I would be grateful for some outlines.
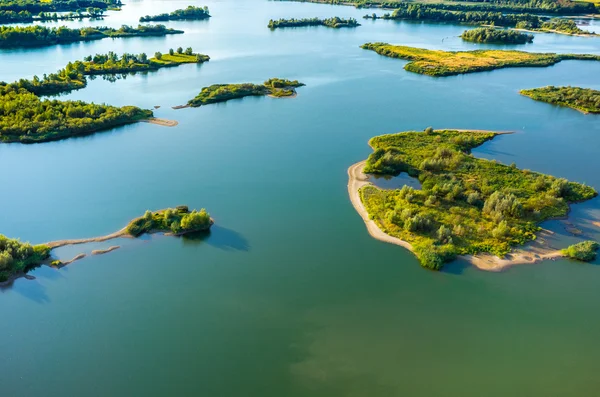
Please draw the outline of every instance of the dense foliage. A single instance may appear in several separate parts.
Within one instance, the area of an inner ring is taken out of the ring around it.
[[[547,86],[547,87],[524,90],[521,90],[520,93],[533,99],[550,103],[556,105],[570,107],[586,113],[600,113],[600,91],[596,90],[570,86],[564,87]]]
[[[446,76],[491,70],[508,67],[536,67],[549,66],[564,60],[574,59],[579,60],[600,60],[600,55],[580,54],[531,53],[522,51],[494,50],[454,51],[430,50],[404,46],[397,46],[384,43],[367,43],[360,47],[364,49],[372,50],[384,56],[412,61],[405,65],[404,69],[411,72],[435,76]]]
[[[361,198],[370,216],[384,232],[411,243],[423,265],[436,270],[459,254],[489,253],[500,256],[507,254],[513,245],[520,245],[535,238],[539,223],[547,219],[567,215],[569,203],[594,198],[598,193],[589,186],[491,161],[473,157],[468,151],[495,137],[494,133],[438,131],[429,128],[424,132],[408,132],[371,138],[370,144],[375,151],[368,158],[364,171],[373,174],[395,175],[404,172],[419,179],[423,189],[417,190],[406,186],[398,190],[381,190],[371,185],[361,188]]]
[[[337,17],[331,17],[333,18],[322,19],[316,18],[294,19],[288,19],[270,20],[268,26],[271,29],[287,27],[318,26],[325,26],[333,28],[352,27],[360,26],[356,19],[352,18],[345,19]]]
[[[74,101],[42,100],[34,94],[23,89],[16,89],[0,85],[0,142],[18,142],[27,143],[42,142],[62,139],[78,135],[82,135],[152,117],[152,112],[131,106],[119,107]]]
[[[30,269],[39,266],[41,262],[48,258],[50,254],[50,247],[43,245],[39,245],[33,246],[28,243],[23,243],[16,239],[10,239],[3,235],[0,235],[0,282],[6,281],[12,276],[17,274],[26,272]]]
[[[483,43],[514,44],[524,44],[533,42],[534,35],[522,33],[511,30],[488,28],[478,28],[476,29],[467,30],[460,36],[463,40],[472,42]]]
[[[166,28],[164,25],[140,25],[136,28],[125,25],[118,29],[103,27],[90,27],[75,29],[68,28],[63,26],[51,28],[37,25],[23,27],[13,26],[0,26],[0,48],[30,47],[69,43],[80,41],[95,40],[110,37],[162,36],[172,34],[183,33],[183,31]]]
[[[398,3],[397,7],[391,14],[387,13],[380,17],[375,14],[365,15],[365,18],[382,19],[400,19],[460,23],[476,25],[493,25],[507,27],[513,27],[532,30],[548,31],[571,34],[576,33],[594,35],[594,33],[589,32],[579,29],[572,20],[559,18],[550,19],[546,17],[533,14],[523,13],[508,13],[497,11],[453,10],[446,4]]]
[[[27,11],[22,11],[18,12],[12,11],[0,11],[0,24],[17,23],[28,23],[36,21],[50,21],[67,20],[102,17],[104,11],[99,8],[93,8],[89,7],[84,13],[82,9],[75,12],[70,12],[66,14],[61,14],[46,12],[40,12],[37,16]]]
[[[594,241],[585,241],[570,246],[567,248],[561,251],[562,255],[576,260],[588,262],[593,260],[596,258],[598,249],[600,248],[600,244]]]
[[[174,11],[170,13],[165,13],[157,15],[151,16],[148,15],[140,18],[140,22],[159,21],[186,20],[202,20],[206,19],[210,17],[208,7],[199,7],[189,6],[184,9],[179,9]]]
[[[154,212],[148,211],[141,217],[131,221],[127,227],[127,232],[131,235],[136,237],[145,233],[160,232],[168,232],[176,234],[180,234],[209,229],[212,224],[210,216],[204,208],[199,211],[194,210],[190,212],[187,206],[177,206],[179,207]]]
[[[259,96],[270,95],[278,97],[290,96],[295,93],[295,88],[305,85],[296,80],[292,81],[286,79],[272,78],[263,83],[262,85],[249,83],[235,84],[216,84],[202,88],[201,92],[192,100],[188,101],[188,106],[196,107],[213,103],[223,102],[232,99],[242,98],[248,96]]]
[[[77,11],[89,8],[97,8],[102,10],[119,8],[122,4],[121,0],[54,0],[50,1],[30,0],[2,0],[0,3],[0,11],[25,12],[32,14],[38,14],[41,12],[60,12]]]

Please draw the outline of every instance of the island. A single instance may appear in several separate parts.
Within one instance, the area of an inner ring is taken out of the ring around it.
[[[527,170],[518,169],[515,165],[505,165],[496,161],[476,158],[469,151],[496,137],[500,133],[488,131],[438,130],[428,128],[423,132],[412,131],[375,137],[368,142],[374,151],[367,160],[351,166],[349,170],[349,193],[353,204],[365,221],[371,234],[381,240],[401,245],[415,253],[422,266],[434,270],[440,270],[444,264],[453,260],[459,255],[482,269],[495,270],[517,263],[530,263],[563,255],[537,241],[536,252],[531,246],[522,251],[514,251],[512,247],[521,246],[536,239],[536,233],[540,232],[539,224],[545,220],[567,216],[570,203],[585,201],[598,195],[591,186]],[[421,182],[421,190],[407,186],[394,190],[379,189],[369,182],[367,174],[396,176],[404,171]]]
[[[387,13],[382,16],[378,16],[374,13],[365,15],[364,18],[373,19],[408,20],[419,21],[446,22],[488,26],[488,25],[530,30],[535,31],[587,36],[595,36],[595,33],[579,29],[573,20],[564,18],[550,18],[545,16],[528,13],[506,13],[486,5],[482,8],[476,5],[456,4],[430,4],[403,2],[396,5],[394,10],[391,14]]]
[[[594,241],[584,241],[579,243],[572,245],[565,249],[561,251],[562,255],[566,257],[574,259],[579,261],[588,262],[595,260],[597,256],[597,252],[600,247],[600,244]]]
[[[27,11],[16,12],[14,11],[0,11],[0,24],[19,23],[30,23],[38,21],[49,21],[85,19],[86,18],[100,18],[104,17],[104,9],[89,7],[85,10],[77,10],[77,12],[72,11],[65,14],[61,14],[46,12],[40,12],[37,16]]]
[[[87,256],[83,253],[76,256],[71,260],[65,261],[51,259],[51,250],[60,247],[71,245],[76,245],[94,242],[102,242],[125,237],[136,238],[144,234],[161,233],[173,236],[179,236],[190,233],[209,230],[214,222],[205,209],[190,211],[188,207],[184,205],[152,212],[148,211],[141,217],[133,219],[128,225],[118,231],[105,236],[90,238],[70,240],[61,240],[33,246],[33,245],[0,235],[0,284],[4,284],[24,275],[29,271],[42,265],[47,265],[55,267],[61,267]],[[106,249],[92,251],[92,255],[104,254],[116,250],[120,246],[112,246]]]
[[[204,87],[199,94],[188,102],[187,106],[196,107],[209,104],[228,101],[228,100],[241,98],[249,96],[263,96],[268,95],[274,97],[290,97],[296,94],[295,88],[300,87],[305,85],[296,80],[292,81],[286,79],[272,78],[261,84],[244,83],[240,84],[215,84],[208,87]]]
[[[0,4],[0,12],[5,12],[9,11],[17,13],[28,13],[32,14],[64,12],[77,12],[91,8],[95,8],[103,10],[118,10],[122,5],[121,0],[56,0],[49,1],[31,0],[3,0]]]
[[[586,54],[531,53],[513,50],[489,50],[455,51],[432,50],[384,43],[368,43],[361,46],[361,48],[374,51],[381,55],[393,58],[398,58],[411,61],[403,67],[406,71],[438,77],[478,72],[510,67],[541,67],[550,66],[564,60],[587,60],[600,61],[600,55]]]
[[[600,91],[591,89],[567,86],[563,87],[548,86],[546,87],[521,90],[520,94],[539,101],[550,103],[555,105],[569,107],[578,110],[584,113],[600,113]]]
[[[294,19],[288,19],[270,20],[267,26],[271,29],[289,27],[320,26],[324,26],[332,28],[353,27],[361,26],[356,19],[352,18],[344,19],[337,17],[331,17],[333,18],[322,19],[316,18]]]
[[[460,37],[464,40],[467,41],[479,43],[506,44],[524,44],[533,42],[534,36],[530,34],[522,33],[512,30],[490,28],[486,27],[487,28],[478,28],[464,31]]]
[[[171,49],[166,53],[156,52],[153,58],[149,58],[145,53],[137,54],[122,54],[120,57],[112,51],[107,54],[98,54],[85,57],[83,61],[69,62],[66,67],[54,73],[42,77],[34,76],[32,80],[21,79],[16,82],[8,84],[4,83],[0,84],[16,89],[22,88],[39,96],[46,95],[55,95],[83,88],[87,85],[86,76],[101,75],[123,74],[127,73],[132,74],[139,72],[151,71],[167,67],[174,67],[182,64],[193,63],[199,64],[209,61],[210,57],[204,54],[194,53],[192,48],[188,47],[185,51],[180,47],[176,50]]]
[[[209,10],[208,7],[199,7],[189,6],[184,9],[179,9],[174,11],[170,13],[165,13],[152,16],[147,15],[139,19],[140,22],[159,21],[189,20],[202,20],[210,18]]]
[[[184,31],[167,28],[163,25],[140,25],[136,28],[125,25],[118,29],[106,27],[89,27],[72,29],[63,26],[51,28],[37,25],[31,26],[0,26],[0,48],[11,48],[34,47],[49,46],[59,44],[64,44],[82,41],[98,40],[108,38],[152,36],[163,36],[171,34],[180,34]]]

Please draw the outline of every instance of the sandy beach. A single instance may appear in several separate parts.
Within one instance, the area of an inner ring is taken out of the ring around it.
[[[163,126],[168,127],[173,127],[178,125],[178,122],[174,120],[163,119],[159,118],[151,118],[149,119],[141,120],[139,121]]]

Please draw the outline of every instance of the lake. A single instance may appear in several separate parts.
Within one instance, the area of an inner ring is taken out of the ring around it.
[[[565,260],[516,267],[501,273],[485,273],[457,260],[439,273],[422,270],[414,256],[400,247],[373,240],[347,198],[347,168],[372,152],[366,143],[371,136],[428,127],[515,130],[515,134],[498,137],[473,151],[474,155],[600,187],[600,118],[521,97],[518,90],[556,84],[600,89],[600,63],[568,60],[547,68],[516,68],[437,79],[403,71],[404,62],[358,48],[362,43],[379,41],[437,49],[515,48],[538,52],[600,53],[600,39],[537,33],[533,44],[521,46],[474,45],[458,38],[465,26],[362,20],[367,11],[350,7],[257,0],[163,1],[130,1],[101,21],[75,21],[47,24],[71,26],[137,24],[138,17],[196,5],[209,6],[211,20],[165,23],[186,33],[158,38],[126,38],[0,52],[0,80],[9,81],[52,72],[91,53],[164,52],[180,46],[212,56],[209,63],[164,69],[111,82],[99,78],[63,98],[154,108],[156,116],[180,122],[174,129],[141,122],[83,138],[33,145],[0,145],[1,233],[35,243],[108,234],[144,212],[182,204],[207,209],[217,222],[210,233],[182,238],[158,236],[125,241],[120,249],[102,256],[91,256],[59,270],[42,267],[32,272],[36,280],[21,279],[0,291],[0,387],[3,396],[250,396],[263,397],[520,396],[590,396],[598,393],[600,263],[583,264]],[[273,76],[305,82],[294,99],[250,98],[197,108],[172,110],[195,96],[205,86],[216,83],[261,82]],[[302,28],[271,31],[266,26],[270,18],[330,17],[356,17],[362,25],[355,29]],[[574,206],[569,219],[591,239],[600,239],[600,229],[589,222],[600,219],[600,198]],[[561,220],[543,224],[556,233],[552,242],[559,248],[573,241]],[[87,247],[65,247],[55,252],[63,259],[116,243],[108,242]]]

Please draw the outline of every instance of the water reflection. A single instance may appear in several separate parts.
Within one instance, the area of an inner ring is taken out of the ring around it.
[[[406,173],[402,173],[397,176],[383,175],[369,175],[369,181],[373,183],[376,186],[381,189],[399,189],[406,185],[415,189],[421,189],[421,185],[420,181],[416,178],[410,176]]]

